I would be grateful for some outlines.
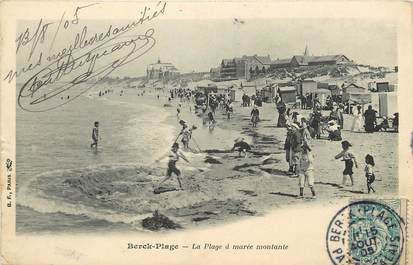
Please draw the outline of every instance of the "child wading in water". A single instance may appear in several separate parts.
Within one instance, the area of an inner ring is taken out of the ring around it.
[[[373,156],[367,154],[365,158],[365,162],[366,164],[365,169],[367,185],[368,193],[371,191],[375,192],[375,191],[372,186],[372,184],[375,180],[374,168],[375,164]]]
[[[316,196],[314,188],[314,168],[313,163],[314,159],[312,154],[311,152],[311,148],[306,144],[304,144],[302,150],[300,159],[299,164],[300,171],[299,172],[299,181],[300,193],[298,197],[299,198],[303,198],[303,194],[305,185],[307,183],[310,188],[312,195],[312,199],[316,199]]]
[[[169,158],[168,167],[166,175],[166,177],[159,183],[157,188],[167,180],[171,178],[173,172],[177,177],[177,178],[179,185],[180,190],[183,190],[180,178],[181,174],[181,172],[176,166],[177,161],[181,158],[187,162],[189,163],[188,159],[179,151],[179,144],[175,142],[172,146],[171,151],[167,154],[156,160],[155,162],[159,163],[159,159],[160,160],[168,156]]]
[[[345,163],[345,168],[343,172],[343,176],[342,185],[344,186],[346,182],[346,176],[349,176],[351,181],[351,186],[355,185],[354,184],[353,175],[353,163],[357,169],[359,167],[358,166],[356,158],[352,151],[350,149],[351,145],[352,146],[349,142],[345,140],[346,141],[342,141],[341,145],[343,150],[338,154],[335,157],[335,159],[339,159],[342,158],[342,159]]]
[[[94,122],[94,127],[92,131],[92,145],[91,143],[90,147],[93,148],[97,149],[99,136],[99,132],[98,128],[99,126],[99,122],[97,121]]]

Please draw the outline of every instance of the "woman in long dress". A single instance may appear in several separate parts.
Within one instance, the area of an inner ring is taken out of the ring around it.
[[[286,104],[280,98],[280,100],[276,102],[276,106],[279,116],[278,115],[277,127],[286,127],[287,120],[286,118],[286,114],[285,114],[287,107],[286,109]]]
[[[376,111],[372,109],[372,107],[370,104],[368,107],[368,111],[367,109],[364,114],[365,122],[365,131],[369,133],[373,133],[375,131],[376,123]]]
[[[360,105],[354,110],[353,111],[353,120],[352,131],[355,132],[361,132],[363,127],[363,115],[361,106]]]

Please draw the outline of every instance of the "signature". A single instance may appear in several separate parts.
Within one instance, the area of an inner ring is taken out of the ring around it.
[[[79,26],[81,20],[80,11],[96,4],[76,8],[73,18],[65,20],[65,11],[58,23],[44,23],[43,19],[40,20],[33,34],[27,29],[19,35],[16,41],[16,55],[26,46],[29,52],[27,60],[34,58],[34,62],[27,64],[17,71],[10,70],[4,79],[10,82],[24,73],[36,72],[25,80],[18,94],[18,104],[22,109],[32,112],[41,112],[55,109],[72,101],[93,87],[101,80],[117,69],[136,60],[150,51],[156,45],[155,34],[155,29],[149,26],[145,29],[137,26],[150,22],[165,12],[167,3],[158,2],[154,9],[146,6],[142,10],[136,20],[121,26],[109,25],[105,31],[98,33],[89,33],[87,25],[82,26],[80,31],[76,32],[72,41],[62,49],[54,53],[35,52],[41,47],[46,45],[45,40],[50,39],[48,50],[52,50],[56,39],[66,29],[72,25]],[[56,31],[51,35],[49,30],[52,24],[58,25]]]
[[[26,81],[20,90],[18,97],[18,103],[20,107],[27,111],[38,112],[54,109],[71,101],[84,93],[95,85],[97,81],[84,87],[77,86],[89,80],[94,80],[105,77],[117,68],[125,65],[137,59],[149,51],[155,45],[156,41],[153,37],[155,31],[151,28],[146,31],[144,35],[136,35],[126,40],[118,40],[119,37],[111,39],[88,51],[77,56],[70,52],[56,60],[38,72]],[[62,97],[58,98],[56,97],[72,88],[76,88],[75,96],[64,97],[62,103]],[[68,76],[70,80],[51,89],[47,86],[62,80]],[[109,63],[97,66],[98,60],[111,55]],[[55,98],[54,102],[50,102],[46,105],[40,104]],[[74,72],[78,73],[73,77]]]

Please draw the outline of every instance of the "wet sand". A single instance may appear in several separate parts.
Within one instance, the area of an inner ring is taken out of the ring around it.
[[[231,222],[243,218],[253,218],[294,204],[306,207],[316,204],[328,205],[340,198],[369,198],[398,194],[397,133],[353,133],[348,130],[351,124],[351,117],[345,114],[345,129],[342,133],[343,138],[351,142],[360,165],[355,171],[355,186],[340,188],[344,163],[333,157],[342,150],[340,142],[332,142],[325,139],[312,140],[311,145],[315,158],[315,187],[318,199],[310,199],[310,190],[305,188],[305,199],[298,199],[298,178],[293,178],[285,174],[288,167],[283,148],[286,132],[286,128],[276,128],[277,113],[274,104],[265,104],[259,109],[261,119],[256,128],[252,127],[249,114],[252,108],[242,107],[235,103],[233,116],[228,120],[222,109],[217,111],[215,117],[217,121],[215,129],[211,131],[202,124],[201,118],[192,113],[188,104],[183,104],[181,117],[172,117],[168,122],[177,124],[180,118],[199,127],[194,132],[190,146],[196,153],[187,152],[190,163],[179,161],[178,166],[182,171],[183,191],[172,191],[154,195],[154,188],[164,176],[167,162],[140,167],[133,165],[111,166],[101,166],[80,171],[70,170],[63,172],[58,176],[53,174],[40,178],[32,184],[40,195],[48,194],[46,205],[51,199],[58,205],[79,214],[93,212],[95,220],[108,220],[111,225],[110,231],[123,231],[127,230],[146,231],[141,222],[157,211],[185,229],[191,229],[201,226]],[[376,194],[366,194],[366,182],[364,174],[364,156],[369,153],[374,155],[376,163],[376,182],[372,185],[376,190]],[[68,223],[56,230],[65,231],[70,228],[71,232],[92,230],[97,231],[105,230],[105,221],[93,229],[95,222],[79,219],[76,224]],[[241,135],[253,146],[248,158],[238,157],[238,152],[230,152],[234,139]],[[177,179],[173,177],[162,185],[165,189],[173,189],[178,187]],[[177,102],[172,102],[171,112],[176,113]],[[30,232],[32,228],[28,227],[20,231]],[[34,230],[49,230],[44,227]]]
[[[211,156],[223,164],[215,164],[210,170],[203,173],[202,178],[184,179],[186,183],[196,184],[200,191],[216,199],[196,205],[196,210],[186,209],[177,209],[164,212],[173,216],[183,212],[191,217],[186,220],[187,225],[191,225],[203,223],[215,223],[219,221],[231,219],[241,215],[261,215],[275,208],[285,207],[292,204],[312,204],[316,203],[329,204],[338,198],[369,198],[397,194],[398,187],[397,148],[397,134],[381,132],[372,134],[362,133],[355,133],[350,131],[352,120],[351,116],[345,114],[345,125],[342,133],[343,139],[350,141],[353,145],[353,150],[358,159],[359,167],[354,169],[355,186],[347,186],[340,188],[344,163],[333,158],[341,151],[341,142],[330,141],[326,139],[312,140],[311,145],[315,159],[315,187],[317,194],[317,200],[310,199],[310,192],[307,187],[304,192],[305,199],[297,199],[298,189],[298,179],[288,176],[284,173],[288,168],[283,147],[287,129],[275,127],[278,115],[273,104],[265,104],[260,109],[260,116],[261,120],[256,128],[252,128],[249,116],[251,108],[235,107],[234,114],[229,121],[222,111],[218,110],[216,116],[218,127],[225,130],[233,130],[240,131],[252,144],[251,154],[246,158],[239,158],[237,153],[230,153],[223,149],[205,151]],[[367,153],[371,154],[375,157],[376,165],[376,180],[373,186],[376,190],[376,194],[366,194],[366,181],[364,173],[364,158]],[[301,111],[305,117],[309,111]],[[227,142],[232,142],[234,138],[227,138]],[[234,205],[235,200],[239,205]]]

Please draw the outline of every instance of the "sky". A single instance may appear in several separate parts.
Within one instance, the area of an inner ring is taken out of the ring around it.
[[[392,67],[397,65],[397,33],[396,24],[391,21],[359,19],[250,19],[242,20],[243,24],[230,19],[222,20],[161,20],[155,20],[142,26],[139,30],[143,32],[148,28],[152,28],[156,31],[153,36],[156,40],[155,46],[147,53],[137,60],[116,70],[111,76],[125,77],[123,76],[136,77],[145,75],[147,65],[155,62],[159,59],[164,62],[172,62],[181,72],[204,71],[209,71],[211,67],[217,67],[223,58],[239,57],[243,55],[270,55],[272,59],[290,58],[294,55],[302,55],[307,44],[311,55],[343,54],[358,63]],[[74,33],[79,31],[81,25],[74,29],[71,35],[69,31],[64,35],[57,36],[54,50],[58,50],[73,39]],[[108,26],[108,21],[83,21],[88,24],[89,32],[103,32]],[[23,48],[17,57],[17,65],[28,54]],[[111,25],[124,25],[127,21],[110,21]],[[18,32],[22,31],[28,24],[19,25]],[[38,22],[29,24],[33,26]]]

